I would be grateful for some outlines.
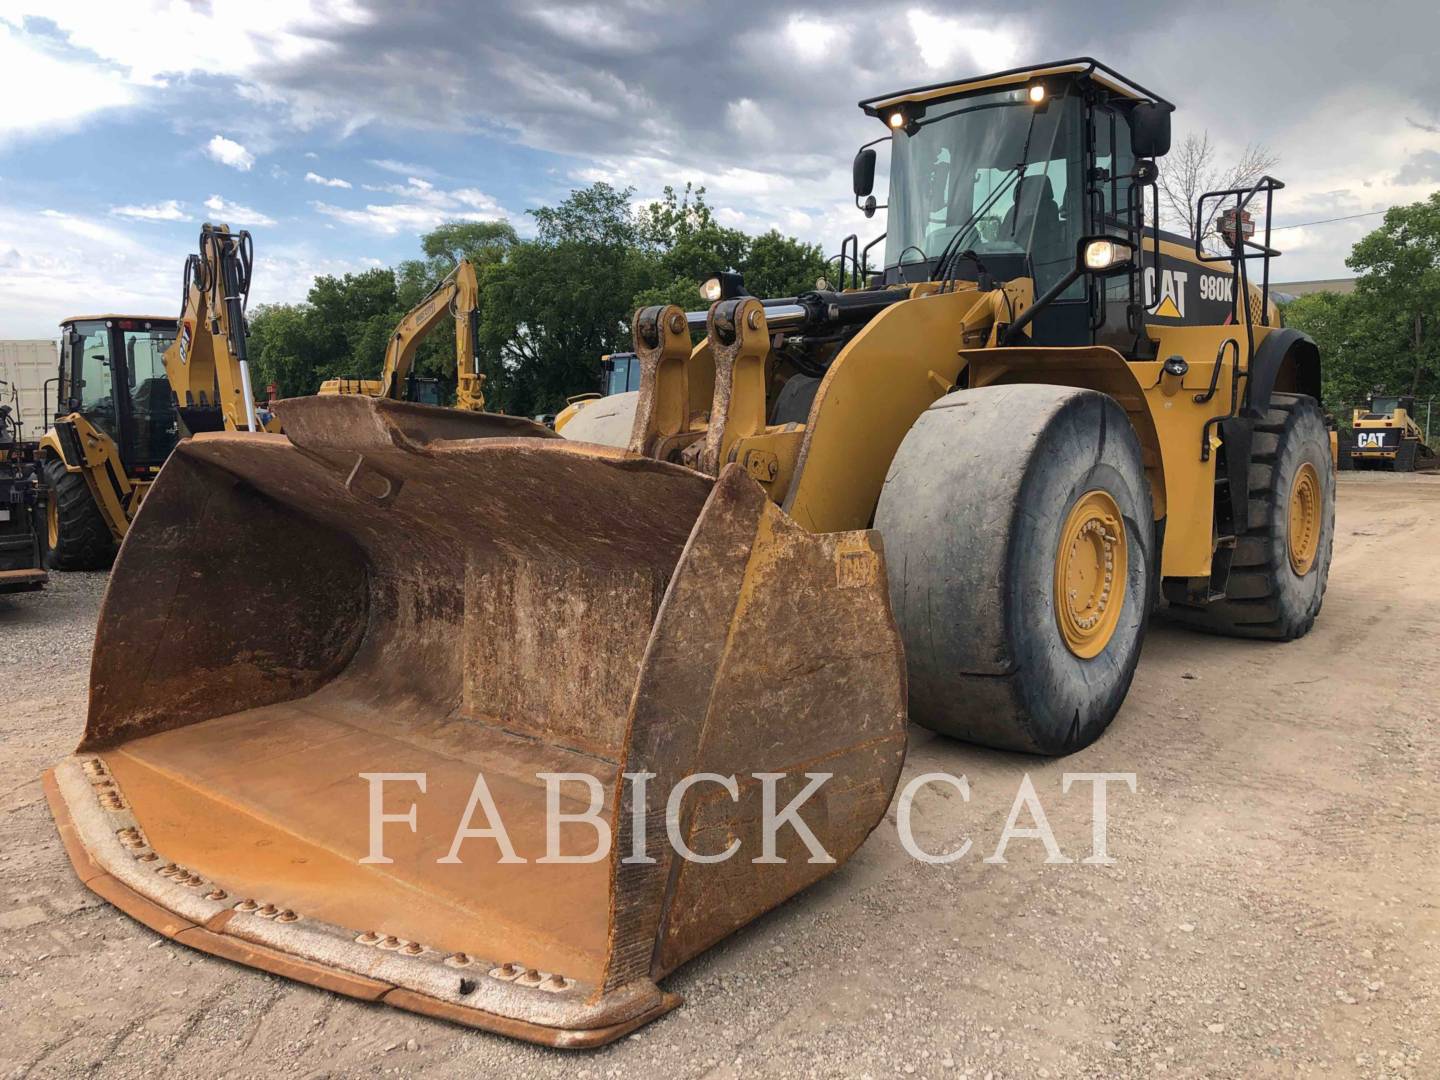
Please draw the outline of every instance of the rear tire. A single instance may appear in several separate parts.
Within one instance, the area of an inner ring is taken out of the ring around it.
[[[49,489],[47,503],[47,568],[62,571],[103,570],[112,564],[116,549],[111,533],[99,510],[83,474],[67,472],[63,462],[56,457],[46,457],[42,467],[46,485]]]
[[[892,602],[907,654],[911,719],[935,731],[992,747],[1046,754],[1069,754],[1098,738],[1121,706],[1133,676],[1154,597],[1156,537],[1149,486],[1136,433],[1119,403],[1099,392],[1040,385],[1015,385],[956,391],[934,403],[913,425],[892,461],[874,519],[884,539]]]
[[[1413,439],[1402,437],[1392,467],[1395,472],[1407,473],[1415,470],[1418,442]]]
[[[1249,476],[1249,531],[1238,539],[1225,598],[1197,608],[1173,603],[1168,610],[1175,620],[1198,629],[1230,636],[1288,641],[1307,634],[1320,610],[1327,584],[1334,537],[1335,479],[1322,412],[1313,398],[1275,392],[1265,417],[1255,427]],[[1299,477],[1307,465],[1320,488],[1313,541],[1291,533],[1310,528],[1296,523],[1291,504],[1297,496]],[[1309,560],[1294,558],[1314,548]]]

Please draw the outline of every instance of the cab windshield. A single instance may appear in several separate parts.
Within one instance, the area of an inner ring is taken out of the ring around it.
[[[891,164],[885,263],[890,269],[907,263],[934,262],[952,242],[954,251],[972,250],[978,255],[1030,255],[1038,292],[1064,275],[1074,263],[1077,242],[1082,233],[1082,103],[1078,97],[1060,93],[1042,109],[1031,105],[1023,85],[930,106],[913,136],[895,131]]]

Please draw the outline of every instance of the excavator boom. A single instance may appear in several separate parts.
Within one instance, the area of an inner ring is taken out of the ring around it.
[[[461,259],[455,268],[418,304],[401,319],[389,341],[376,396],[393,400],[403,400],[418,347],[430,332],[448,315],[453,315],[455,322],[455,343],[457,362],[457,407],[469,411],[484,411],[483,376],[478,373],[476,342],[478,305],[478,284],[474,268],[468,259]],[[343,389],[335,388],[330,393],[344,393]]]

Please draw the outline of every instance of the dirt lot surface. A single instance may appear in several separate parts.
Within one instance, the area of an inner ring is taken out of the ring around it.
[[[303,987],[169,944],[85,891],[73,877],[46,810],[38,774],[74,747],[82,727],[89,647],[103,576],[58,574],[47,594],[0,600],[0,1075],[232,1076],[323,1075],[685,1076],[1058,1077],[1083,1076],[1440,1076],[1440,476],[1343,475],[1331,591],[1314,632],[1299,644],[1267,645],[1195,636],[1156,620],[1127,706],[1101,742],[1061,762],[979,750],[914,729],[905,777],[938,770],[969,778],[970,802],[948,787],[927,787],[915,801],[915,839],[933,852],[973,840],[967,855],[949,866],[922,865],[903,852],[892,812],[848,867],[680,971],[666,984],[688,999],[684,1007],[611,1048],[582,1054],[544,1050]],[[1013,839],[1003,865],[989,862],[1024,774],[1028,773],[1069,864],[1048,863],[1039,839]],[[1062,795],[1064,772],[1134,772],[1138,790],[1110,786],[1109,865],[1091,865],[1091,785],[1081,782]]]

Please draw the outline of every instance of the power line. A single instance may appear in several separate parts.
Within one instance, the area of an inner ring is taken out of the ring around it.
[[[1273,232],[1302,227],[1353,220],[1387,213],[1385,209],[1358,214],[1274,227],[1269,231]]]

